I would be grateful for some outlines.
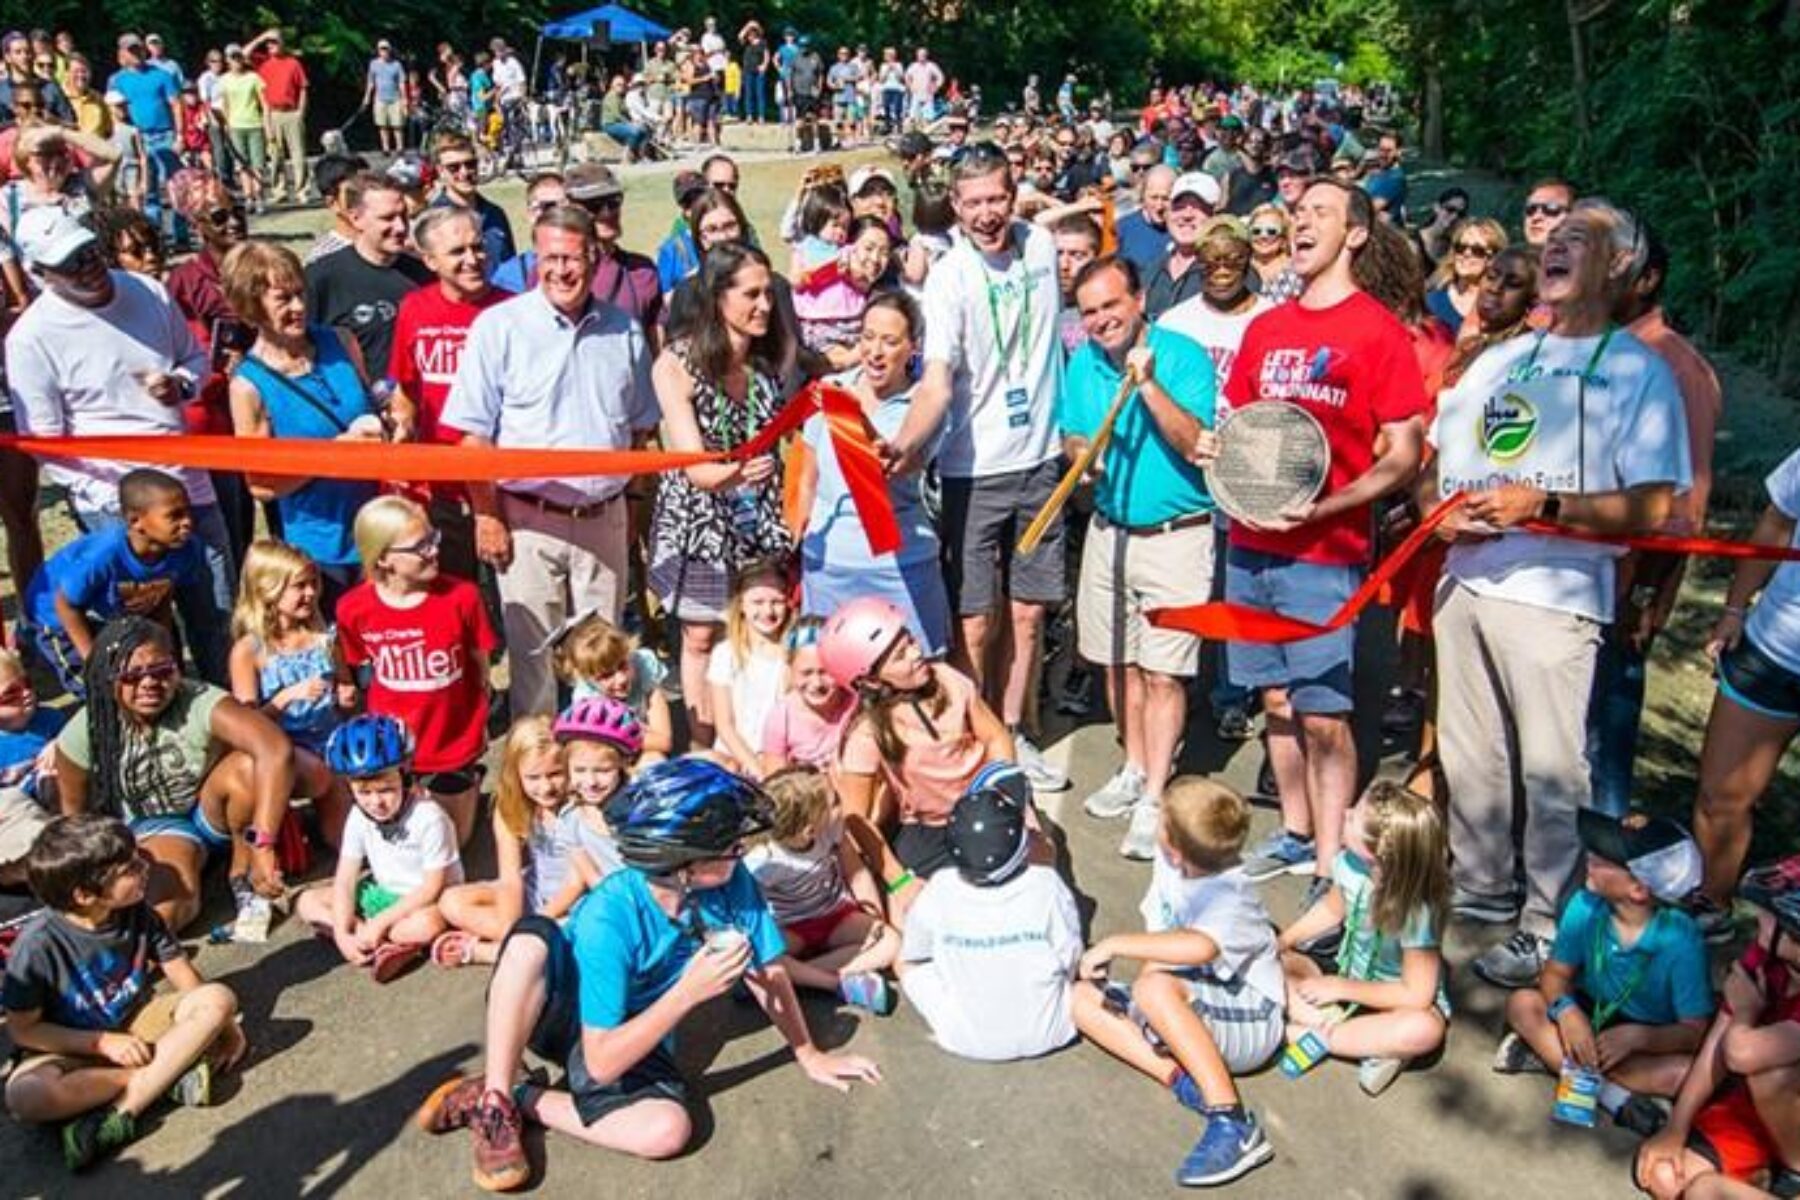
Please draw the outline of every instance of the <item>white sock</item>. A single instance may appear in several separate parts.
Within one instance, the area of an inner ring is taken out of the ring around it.
[[[1610,1115],[1616,1115],[1632,1097],[1632,1091],[1609,1080],[1602,1082],[1597,1098],[1600,1107]]]

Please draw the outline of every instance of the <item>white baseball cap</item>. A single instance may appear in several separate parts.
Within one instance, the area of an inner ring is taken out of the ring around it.
[[[30,209],[21,216],[14,232],[14,240],[26,262],[35,267],[55,269],[62,266],[83,249],[98,242],[94,233],[77,218],[58,205],[47,205]]]
[[[866,186],[873,181],[878,180],[885,182],[891,191],[898,192],[897,183],[892,173],[882,167],[874,165],[866,165],[852,172],[848,181],[848,194],[852,197],[860,195]]]
[[[1185,196],[1193,196],[1198,198],[1210,209],[1215,209],[1220,202],[1222,193],[1218,180],[1212,175],[1202,172],[1190,172],[1180,175],[1171,188],[1170,199],[1171,206]]]

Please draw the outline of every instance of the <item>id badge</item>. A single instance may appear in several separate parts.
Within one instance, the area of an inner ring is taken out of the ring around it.
[[[1584,1128],[1593,1128],[1597,1122],[1598,1097],[1603,1081],[1600,1072],[1581,1067],[1573,1063],[1565,1063],[1560,1074],[1551,1116],[1558,1122]]]
[[[1302,1078],[1330,1055],[1324,1040],[1311,1030],[1307,1030],[1297,1039],[1286,1046],[1279,1061],[1279,1069],[1284,1076],[1291,1080]]]
[[[1019,428],[1027,426],[1030,420],[1029,408],[1030,398],[1029,390],[1022,386],[1008,388],[1005,394],[1005,403],[1008,416],[1009,428]]]

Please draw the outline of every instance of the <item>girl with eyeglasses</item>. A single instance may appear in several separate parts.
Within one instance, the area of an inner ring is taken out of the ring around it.
[[[383,496],[366,503],[355,517],[354,534],[366,577],[337,604],[337,688],[340,707],[353,709],[360,694],[368,712],[399,718],[414,735],[413,768],[455,824],[459,846],[473,833],[489,709],[488,658],[499,646],[477,588],[471,582],[443,574],[438,563],[442,536],[419,504],[400,496]]]
[[[1454,331],[1464,330],[1471,323],[1485,273],[1498,254],[1508,246],[1508,239],[1504,226],[1490,217],[1464,219],[1453,228],[1449,241],[1449,252],[1439,264],[1427,282],[1426,304],[1431,313]]]

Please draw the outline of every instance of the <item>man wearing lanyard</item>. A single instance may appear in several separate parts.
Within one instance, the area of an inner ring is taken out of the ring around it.
[[[1019,764],[1040,790],[1064,790],[1069,779],[1018,729],[1035,686],[1045,611],[1064,600],[1064,532],[1056,522],[1033,554],[1017,555],[1012,548],[1060,481],[1060,453],[1054,417],[1062,381],[1062,358],[1056,320],[1060,300],[1055,243],[1049,231],[1013,219],[1015,187],[1004,152],[989,142],[970,146],[951,168],[951,199],[959,227],[950,250],[931,273],[925,287],[925,371],[905,423],[888,450],[897,470],[922,470],[921,451],[946,424],[937,466],[943,481],[943,537],[952,602],[960,613],[959,650],[969,671],[1015,734]]]
[[[1456,914],[1470,920],[1519,926],[1515,934],[1474,961],[1476,973],[1499,986],[1525,987],[1537,979],[1577,864],[1576,814],[1591,803],[1586,718],[1599,643],[1615,612],[1617,548],[1520,531],[1523,522],[1543,518],[1598,534],[1625,535],[1657,529],[1691,480],[1687,427],[1679,388],[1664,360],[1611,320],[1617,297],[1642,268],[1646,245],[1636,218],[1601,201],[1585,201],[1550,236],[1543,258],[1540,297],[1554,312],[1552,327],[1486,351],[1456,386],[1442,394],[1434,428],[1438,494],[1473,493],[1466,506],[1440,528],[1452,543],[1436,602],[1440,757],[1450,790]],[[1525,795],[1523,909],[1515,892],[1514,796]]]
[[[472,326],[440,421],[464,434],[464,445],[630,449],[654,428],[660,416],[649,373],[650,356],[642,329],[624,310],[595,301],[588,288],[599,250],[593,220],[582,208],[566,204],[539,215],[533,230],[539,280],[537,289],[481,312]],[[627,475],[470,483],[477,553],[498,570],[510,661],[512,712],[523,714],[551,711],[555,700],[554,681],[541,650],[548,636],[573,613],[593,610],[616,622],[623,601],[628,557],[628,524],[624,497]]]
[[[1058,415],[1069,457],[1078,457],[1099,428],[1123,376],[1130,375],[1139,385],[1123,407],[1096,473],[1095,510],[1084,544],[1076,599],[1080,657],[1105,669],[1109,702],[1126,752],[1122,769],[1084,807],[1095,817],[1132,816],[1120,853],[1147,861],[1155,854],[1161,801],[1186,721],[1186,687],[1199,668],[1200,638],[1148,624],[1146,610],[1204,603],[1210,595],[1213,571],[1212,501],[1201,473],[1190,461],[1197,434],[1214,420],[1215,380],[1207,350],[1182,334],[1146,325],[1142,287],[1130,259],[1105,256],[1080,269],[1073,292],[1089,337],[1072,354]]]

